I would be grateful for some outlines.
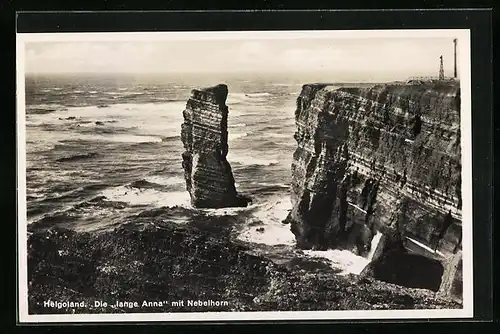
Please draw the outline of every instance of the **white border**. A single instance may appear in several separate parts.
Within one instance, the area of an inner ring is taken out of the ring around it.
[[[311,31],[256,31],[206,32],[143,32],[111,33],[56,33],[16,34],[17,48],[17,142],[18,228],[18,263],[19,267],[18,278],[19,285],[18,316],[20,323],[36,323],[99,322],[212,321],[217,322],[235,320],[334,320],[381,319],[468,318],[473,317],[472,189],[471,94],[470,67],[470,31],[466,29],[459,29],[423,30],[333,30]],[[462,210],[463,256],[463,309],[417,310],[314,311],[247,312],[138,313],[118,314],[96,314],[28,315],[27,277],[27,213],[26,209],[25,94],[25,47],[25,42],[129,41],[194,40],[255,39],[333,39],[386,38],[440,38],[458,38],[461,93],[461,143],[462,165],[462,190],[463,206]]]

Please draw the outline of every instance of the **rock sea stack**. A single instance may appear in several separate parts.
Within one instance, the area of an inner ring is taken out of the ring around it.
[[[227,128],[228,114],[228,108],[225,103],[228,95],[228,87],[222,83],[213,87],[192,90],[191,95],[183,112],[184,120],[181,129],[181,137],[185,151],[182,155],[186,186],[191,198],[191,202],[194,207],[201,208],[244,207],[251,201],[248,197],[238,194],[235,187],[235,183],[231,167],[226,158],[228,151],[228,132]]]
[[[330,84],[305,84],[298,98],[295,114],[297,129],[294,136],[297,142],[292,164],[292,210],[284,222],[290,224],[299,248],[311,249],[345,248],[363,256],[369,256],[372,261],[365,272],[374,272],[377,266],[381,267],[389,254],[405,253],[409,249],[430,259],[437,259],[442,272],[461,278],[461,268],[454,264],[460,262],[455,255],[461,248],[461,163],[460,140],[460,82],[428,82],[419,84],[384,84],[367,87],[341,87]],[[439,278],[436,289],[447,295],[439,285],[439,280],[451,288],[454,278]],[[378,243],[371,243],[377,233],[382,234]],[[453,269],[448,269],[450,260],[453,256]]]

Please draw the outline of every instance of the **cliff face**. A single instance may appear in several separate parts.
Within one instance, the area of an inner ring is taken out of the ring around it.
[[[183,112],[184,120],[181,130],[181,137],[185,150],[183,154],[183,166],[185,173],[186,187],[191,197],[192,206],[201,208],[218,208],[225,207],[246,206],[250,200],[243,196],[238,195],[235,188],[231,167],[226,158],[228,151],[228,133],[227,128],[228,108],[225,103],[228,93],[227,85],[218,85],[213,87],[200,90],[193,90],[190,98],[187,102],[186,108]]]
[[[454,82],[413,85],[377,85],[370,88],[340,88],[324,84],[304,85],[301,93],[297,100],[296,118],[297,130],[295,134],[297,145],[292,166],[292,210],[285,221],[290,223],[300,248],[347,248],[361,255],[369,254],[374,235],[379,231],[382,235],[374,260],[393,250],[398,251],[415,246],[424,256],[435,257],[438,252],[447,258],[461,249],[461,174],[460,135],[460,97],[459,84]]]

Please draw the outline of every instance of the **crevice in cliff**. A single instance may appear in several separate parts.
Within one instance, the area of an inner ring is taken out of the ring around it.
[[[429,242],[433,250],[436,251],[438,248],[440,243],[444,237],[448,229],[452,224],[453,223],[453,219],[451,213],[451,211],[449,211],[440,222],[441,223],[436,224],[435,228],[432,233]]]
[[[413,120],[413,124],[412,131],[413,138],[416,138],[420,133],[422,129],[422,121],[420,116],[418,115],[416,115]]]
[[[380,259],[370,264],[369,274],[364,274],[385,282],[407,287],[428,289],[437,292],[441,284],[444,268],[441,261],[417,254],[401,251],[389,251],[382,255]]]

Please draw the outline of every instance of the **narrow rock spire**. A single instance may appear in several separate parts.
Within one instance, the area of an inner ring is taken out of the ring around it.
[[[183,112],[184,120],[181,129],[181,137],[185,151],[182,155],[183,159],[183,165],[187,191],[190,193],[191,202],[194,207],[203,208],[244,207],[250,202],[249,198],[237,194],[231,166],[226,159],[228,152],[228,132],[227,128],[228,108],[225,103],[228,93],[228,86],[221,84],[216,86],[198,90],[193,90]]]

